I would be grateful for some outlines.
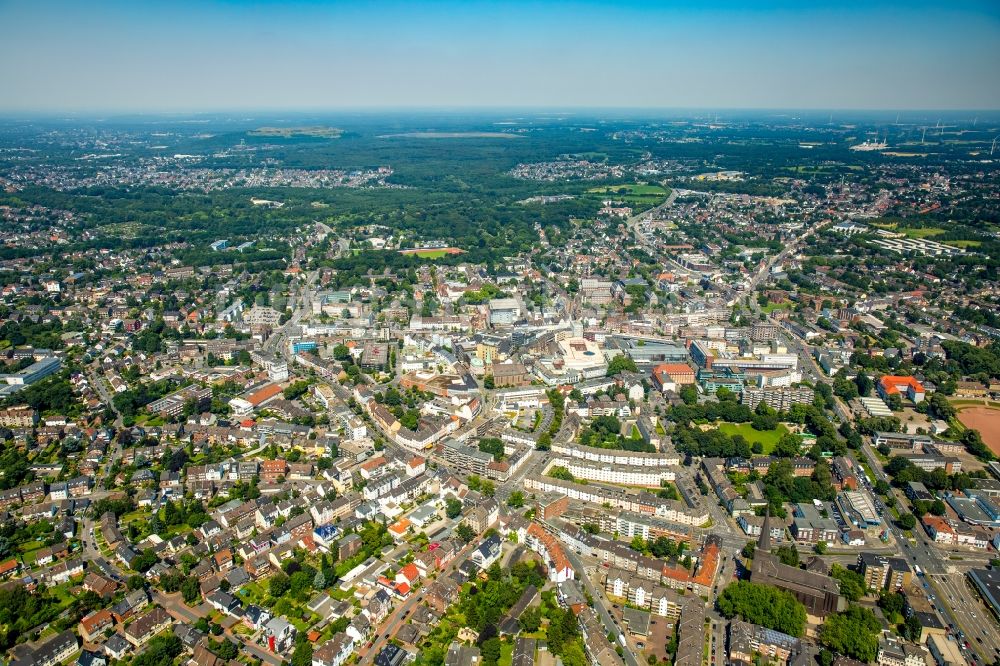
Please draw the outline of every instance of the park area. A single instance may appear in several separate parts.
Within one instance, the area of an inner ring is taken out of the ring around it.
[[[421,248],[400,250],[400,254],[411,254],[423,259],[438,259],[450,255],[460,254],[465,251],[454,247],[446,248]]]
[[[974,405],[960,406],[957,417],[960,423],[967,428],[978,430],[984,442],[994,454],[1000,456],[1000,403],[979,403]]]
[[[763,455],[769,455],[773,450],[781,437],[790,432],[785,425],[780,424],[774,429],[763,431],[755,430],[750,423],[744,423],[740,424],[732,423],[721,423],[718,428],[722,432],[731,436],[740,435],[746,439],[751,445],[755,442],[759,442],[763,448]]]
[[[596,187],[588,190],[588,194],[597,195],[603,198],[612,198],[613,200],[627,203],[635,208],[650,208],[660,204],[666,199],[669,193],[668,189],[656,184],[624,184]]]

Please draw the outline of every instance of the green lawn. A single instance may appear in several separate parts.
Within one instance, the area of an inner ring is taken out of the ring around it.
[[[737,434],[742,435],[749,443],[760,442],[763,447],[763,452],[765,455],[770,454],[781,437],[790,431],[782,424],[778,424],[777,428],[767,431],[760,431],[753,429],[750,423],[739,424],[729,423],[720,423],[719,430],[731,436]]]
[[[514,645],[508,642],[501,643],[501,655],[497,666],[509,666],[512,664],[512,660]]]
[[[667,190],[663,187],[658,185],[644,184],[628,184],[624,185],[612,185],[592,188],[587,191],[591,193],[641,196],[649,196],[653,195],[660,196],[666,196]]]
[[[938,235],[945,233],[945,230],[940,228],[934,227],[912,228],[901,228],[897,229],[898,232],[905,234],[907,238],[914,239],[921,239]]]
[[[788,301],[780,303],[770,302],[766,305],[761,308],[762,312],[769,314],[777,310],[791,309],[794,308],[794,303]]]

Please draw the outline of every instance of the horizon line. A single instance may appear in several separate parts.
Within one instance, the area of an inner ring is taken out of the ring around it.
[[[513,112],[571,114],[586,112],[616,112],[641,113],[690,112],[703,113],[726,112],[791,113],[896,113],[900,114],[927,113],[959,113],[1000,114],[1000,107],[949,107],[945,108],[923,107],[904,108],[884,107],[836,107],[786,106],[782,107],[752,106],[622,106],[580,105],[568,106],[526,105],[351,105],[345,106],[302,107],[242,107],[171,110],[146,108],[88,109],[0,109],[0,118],[32,116],[40,117],[65,116],[89,117],[134,115],[139,116],[190,116],[244,113],[267,114],[278,113],[309,114],[362,113],[403,113],[408,112],[429,113],[496,112],[509,113]]]

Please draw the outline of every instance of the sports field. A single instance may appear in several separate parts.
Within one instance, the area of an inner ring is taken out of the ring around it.
[[[459,254],[464,253],[464,250],[452,247],[446,248],[423,248],[400,250],[401,254],[412,254],[424,259],[436,259],[441,258],[447,255]]]
[[[960,408],[957,418],[965,427],[978,430],[984,442],[994,454],[1000,455],[1000,408],[978,404],[980,405]]]

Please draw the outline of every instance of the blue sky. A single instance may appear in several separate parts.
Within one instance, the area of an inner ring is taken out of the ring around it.
[[[1000,103],[1000,2],[826,2],[819,0],[760,2],[410,2],[242,2],[235,0],[105,2],[0,0],[0,111],[186,111],[446,107],[792,108],[801,109],[999,109]]]

